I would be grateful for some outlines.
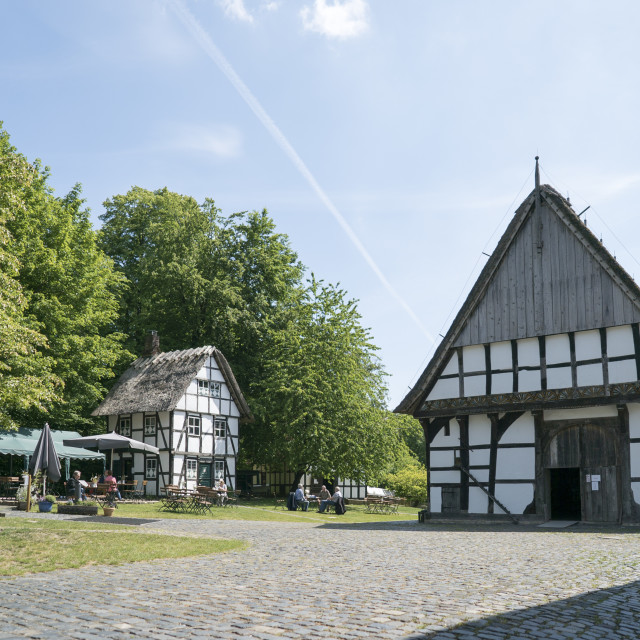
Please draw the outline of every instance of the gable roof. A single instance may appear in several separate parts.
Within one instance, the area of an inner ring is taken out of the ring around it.
[[[542,185],[531,192],[518,209],[431,360],[415,385],[394,411],[401,413],[415,413],[442,371],[453,348],[465,346],[622,325],[640,321],[640,288],[574,212],[569,202],[548,185]]]
[[[205,346],[193,349],[168,352],[138,358],[122,375],[100,405],[92,412],[92,416],[101,416],[145,412],[170,411],[174,409],[192,381],[210,356],[214,357],[241,415],[242,421],[253,421],[253,416],[224,355],[214,346]]]

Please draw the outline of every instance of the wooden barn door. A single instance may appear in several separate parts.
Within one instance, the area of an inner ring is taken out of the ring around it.
[[[600,467],[583,467],[582,490],[583,520],[591,522],[616,522],[619,518],[620,497],[618,489],[617,466],[604,466]]]

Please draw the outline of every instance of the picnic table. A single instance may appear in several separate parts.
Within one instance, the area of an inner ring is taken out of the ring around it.
[[[365,512],[369,513],[390,514],[398,512],[398,507],[400,503],[400,499],[392,497],[370,496],[365,499]]]

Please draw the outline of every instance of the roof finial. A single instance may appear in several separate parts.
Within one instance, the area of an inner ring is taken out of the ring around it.
[[[540,183],[539,162],[539,156],[535,156],[535,187],[538,191],[540,187]]]

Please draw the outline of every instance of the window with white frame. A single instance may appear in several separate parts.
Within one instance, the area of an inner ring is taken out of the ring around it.
[[[120,417],[118,423],[118,433],[126,437],[131,437],[131,416],[125,417]]]
[[[222,419],[216,418],[214,421],[214,433],[215,437],[225,438],[227,430],[227,423],[226,419]]]
[[[197,469],[198,465],[197,463],[197,459],[187,459],[186,462],[186,472],[185,470],[187,480],[192,480],[197,479]]]
[[[151,416],[144,416],[144,434],[147,435],[152,435],[150,436],[156,435],[156,428],[157,424],[155,415]]]
[[[157,459],[153,458],[147,458],[145,466],[145,479],[155,479],[157,476]]]
[[[224,478],[224,460],[214,460],[214,476],[216,481],[221,478]]]
[[[200,435],[201,422],[201,418],[198,416],[188,416],[188,422],[187,429],[188,435],[196,436]]]
[[[221,387],[220,382],[215,382],[207,380],[201,379],[197,379],[198,387],[198,395],[209,396],[219,398],[220,394]]]

